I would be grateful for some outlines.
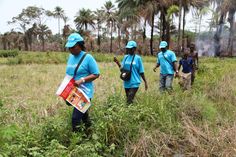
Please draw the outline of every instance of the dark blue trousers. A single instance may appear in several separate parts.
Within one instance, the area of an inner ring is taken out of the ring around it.
[[[137,91],[138,91],[138,88],[125,88],[126,95],[127,101],[127,103],[128,105],[133,103],[133,100]]]
[[[91,120],[90,120],[88,111],[84,113],[81,112],[75,108],[73,109],[72,118],[72,128],[73,132],[77,132],[79,129],[79,127],[81,123],[81,120],[85,125],[85,127],[86,129],[90,127],[91,125]]]

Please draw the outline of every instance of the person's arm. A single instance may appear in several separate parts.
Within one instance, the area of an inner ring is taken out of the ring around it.
[[[173,66],[175,73],[175,77],[178,77],[179,75],[178,67],[177,60],[175,53],[173,52],[171,56],[171,60],[173,64]]]
[[[121,67],[121,65],[116,57],[115,56],[113,61],[117,64],[120,69]]]
[[[149,89],[148,88],[148,86],[144,73],[140,73],[141,76],[145,84],[145,90]]]
[[[179,72],[182,64],[181,63],[181,62],[181,60],[179,63],[178,70]]]
[[[153,69],[154,72],[156,72],[156,69],[161,65],[157,63],[155,67]]]
[[[99,68],[96,61],[92,56],[88,54],[86,60],[87,58],[87,64],[85,63],[88,69],[89,73],[87,76],[82,77],[78,80],[75,81],[75,85],[78,86],[80,86],[82,83],[91,82],[98,78],[100,75],[100,73]]]
[[[179,77],[179,74],[177,61],[175,62],[174,63],[174,67],[175,73],[175,77]]]
[[[79,86],[83,83],[87,82],[91,82],[98,78],[100,75],[98,74],[91,74],[85,77],[80,78],[79,80],[75,81],[75,86]]]

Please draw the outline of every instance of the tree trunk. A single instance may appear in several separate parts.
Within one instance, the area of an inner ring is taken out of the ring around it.
[[[98,24],[98,31],[97,38],[98,52],[102,51],[101,50],[101,44],[100,31],[100,24]]]
[[[94,41],[90,41],[90,46],[92,51],[94,51],[93,42]]]
[[[2,37],[3,49],[6,50],[7,50],[7,46],[6,37],[4,36]]]
[[[233,48],[234,34],[234,18],[235,10],[233,9],[232,8],[229,12],[228,19],[229,24],[230,22],[230,32],[229,36],[227,49],[229,56],[233,56]]]
[[[30,50],[28,48],[28,44],[27,35],[25,33],[24,37],[24,41],[25,51],[26,51]]]
[[[112,34],[113,22],[111,22],[110,35],[110,53],[112,53]]]
[[[119,25],[118,28],[118,48],[121,49],[121,30]]]
[[[45,40],[46,39],[42,38],[42,48],[43,48],[42,50],[44,53],[45,49]]]
[[[168,44],[169,46],[170,44],[170,22],[168,21],[166,21],[166,40]]]
[[[182,53],[184,52],[185,44],[185,25],[186,21],[185,20],[186,10],[184,6],[183,11],[183,21],[182,34],[182,51],[181,49]]]
[[[221,49],[220,41],[220,37],[222,32],[224,20],[224,15],[222,12],[221,14],[218,26],[217,25],[217,30],[214,36],[214,44],[215,52],[215,56],[218,56],[219,58],[220,54],[220,47]]]
[[[201,30],[201,27],[202,15],[200,15],[199,22],[199,31],[198,31],[200,35]]]
[[[178,54],[180,54],[180,46],[181,32],[181,23],[182,19],[181,21],[182,15],[182,0],[180,0],[179,5],[179,20],[178,33],[178,46],[177,44],[178,48]]]
[[[153,54],[153,39],[154,25],[154,21],[155,15],[153,12],[152,17],[151,28],[151,32],[150,45],[150,52],[152,56]]]
[[[60,37],[60,18],[58,16],[58,33]]]
[[[162,28],[162,41],[166,41],[166,24],[165,15],[163,10],[162,8],[161,15],[161,19],[162,23],[161,21],[162,24],[160,25],[164,26]]]
[[[146,36],[146,26],[147,20],[145,19],[143,30],[142,36],[143,40],[143,46],[145,44]]]

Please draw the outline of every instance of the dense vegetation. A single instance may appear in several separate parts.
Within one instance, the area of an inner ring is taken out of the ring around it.
[[[155,57],[144,57],[145,72],[149,86],[149,90],[145,92],[143,84],[138,92],[134,104],[126,107],[122,81],[118,78],[119,72],[112,60],[113,55],[107,55],[96,53],[93,54],[99,62],[99,66],[101,71],[101,77],[95,83],[95,95],[90,112],[93,124],[91,133],[88,136],[84,131],[82,126],[80,132],[76,134],[71,132],[71,114],[72,108],[65,105],[63,101],[54,94],[65,73],[65,64],[68,54],[59,52],[53,53],[42,53],[34,52],[30,53],[20,52],[17,56],[8,58],[0,58],[0,151],[0,156],[32,156],[36,157],[51,156],[57,157],[66,156],[86,156],[90,157],[109,156],[136,156],[140,157],[151,156],[172,156],[176,155],[195,156],[232,156],[236,154],[236,131],[235,118],[236,108],[235,104],[236,100],[236,59],[201,58],[196,80],[192,90],[184,92],[178,87],[178,79],[174,79],[174,92],[171,94],[160,94],[158,90],[158,84],[159,74],[152,71],[155,61]]]

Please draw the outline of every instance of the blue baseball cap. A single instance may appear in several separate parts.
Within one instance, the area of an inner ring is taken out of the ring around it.
[[[65,46],[65,47],[70,48],[74,46],[77,42],[84,41],[83,37],[78,33],[74,33],[70,34],[67,40],[67,42]]]
[[[159,47],[160,48],[166,48],[168,45],[166,41],[161,41]]]
[[[134,41],[129,41],[126,46],[126,48],[134,48],[135,47],[136,48],[137,47],[137,43]]]

